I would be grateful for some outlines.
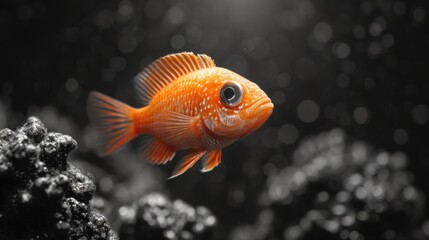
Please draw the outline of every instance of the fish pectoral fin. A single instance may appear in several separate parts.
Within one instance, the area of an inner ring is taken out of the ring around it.
[[[153,132],[161,139],[165,142],[177,148],[180,146],[183,147],[187,147],[191,146],[191,143],[196,142],[199,137],[203,131],[201,120],[199,116],[190,116],[170,111],[164,111],[157,114],[156,117],[156,121],[153,125]]]
[[[221,149],[217,149],[209,152],[204,156],[204,160],[203,167],[201,170],[201,172],[207,172],[213,170],[221,161]]]
[[[170,179],[174,178],[184,173],[185,172],[195,164],[198,160],[202,158],[207,151],[202,149],[192,149],[181,161],[180,163],[175,169],[172,176],[168,178]]]
[[[175,156],[175,152],[176,152],[175,148],[171,146],[156,138],[150,138],[145,146],[142,150],[142,154],[145,159],[151,163],[157,165],[164,164],[169,161]]]

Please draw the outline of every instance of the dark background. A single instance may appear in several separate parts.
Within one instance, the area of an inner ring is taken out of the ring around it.
[[[210,173],[201,174],[197,166],[175,180],[166,181],[176,161],[165,166],[155,167],[144,164],[144,170],[158,177],[149,182],[139,182],[144,186],[141,195],[154,189],[167,192],[174,198],[180,198],[194,205],[203,205],[211,209],[218,220],[217,237],[229,236],[231,229],[238,225],[252,223],[259,212],[258,196],[264,188],[267,174],[264,170],[272,166],[283,168],[290,164],[293,151],[302,139],[335,128],[342,128],[353,139],[366,141],[376,149],[385,149],[390,152],[403,151],[408,157],[408,169],[414,174],[414,185],[427,195],[429,187],[427,176],[429,169],[429,98],[429,14],[426,0],[401,1],[385,0],[364,1],[348,0],[312,0],[184,0],[180,1],[88,0],[10,0],[0,2],[0,127],[15,128],[30,114],[39,115],[48,127],[69,134],[78,140],[79,146],[76,155],[83,168],[104,170],[93,175],[103,178],[105,171],[109,172],[114,185],[120,181],[127,182],[126,177],[115,176],[117,172],[126,172],[127,159],[116,160],[121,164],[111,164],[95,155],[87,136],[92,134],[86,111],[86,99],[90,91],[97,90],[134,106],[139,106],[131,81],[142,68],[158,57],[174,52],[189,51],[210,55],[219,66],[231,69],[258,84],[273,100],[275,108],[271,117],[261,129],[224,150],[222,164]],[[138,148],[138,141],[133,141],[131,149]],[[123,189],[111,195],[120,197]],[[132,202],[132,196],[122,202]]]

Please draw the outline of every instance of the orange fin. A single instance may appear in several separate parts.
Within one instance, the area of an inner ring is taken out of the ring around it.
[[[167,55],[156,60],[147,67],[142,70],[134,79],[134,84],[141,100],[144,104],[148,104],[151,99],[162,89],[174,80],[191,72],[202,69],[213,67],[215,66],[214,61],[208,56],[204,54],[200,54],[196,55],[189,52],[180,53]]]
[[[204,166],[202,170],[200,171],[205,172],[206,172],[210,171],[218,165],[221,161],[221,149],[216,149],[218,150],[213,150],[208,153],[204,156]]]
[[[169,161],[174,157],[175,153],[175,149],[172,147],[164,143],[160,140],[159,139],[151,138],[143,151],[143,155],[146,160],[153,164],[159,165],[160,164],[164,164]]]
[[[182,174],[188,170],[190,168],[202,157],[206,154],[207,151],[206,150],[196,149],[192,149],[181,161],[181,162],[176,168],[172,176],[167,179],[171,179],[176,177]]]
[[[156,134],[161,139],[167,143],[174,146],[178,149],[186,148],[198,141],[198,137],[202,134],[203,130],[202,124],[199,116],[190,116],[170,111],[164,111],[157,114],[156,117],[157,121],[153,125],[152,129]]]
[[[119,101],[98,92],[90,92],[88,100],[88,105],[87,109],[89,117],[97,130],[101,136],[101,143],[102,147],[101,151],[101,155],[106,156],[121,146],[135,137],[136,135],[134,128],[133,116],[135,109]]]

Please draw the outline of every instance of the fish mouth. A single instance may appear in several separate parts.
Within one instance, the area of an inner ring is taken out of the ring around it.
[[[273,110],[274,105],[273,104],[269,98],[263,98],[251,106],[248,110],[249,115],[248,118],[254,118],[265,119],[269,117],[267,116],[270,116]]]

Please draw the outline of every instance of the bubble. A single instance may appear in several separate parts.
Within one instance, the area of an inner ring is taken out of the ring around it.
[[[391,34],[387,34],[385,35],[384,35],[381,42],[384,48],[389,48],[393,46],[395,41],[394,36]]]
[[[428,237],[429,237],[429,220],[425,221],[422,225],[422,230],[424,234]]]
[[[352,32],[355,38],[358,39],[363,39],[365,36],[365,28],[361,25],[355,25],[353,28]]]
[[[104,69],[101,73],[101,77],[103,81],[110,82],[114,80],[115,76],[115,71],[109,68]]]
[[[420,104],[419,104],[412,109],[412,115],[413,119],[416,123],[420,125],[424,125],[428,123],[429,119],[429,109],[426,105]]]
[[[119,39],[118,44],[119,50],[124,53],[129,53],[135,50],[137,46],[137,42],[135,38],[132,36],[128,35],[124,35]]]
[[[298,28],[302,25],[304,20],[302,18],[300,14],[294,11],[291,11],[287,10],[282,13],[279,18],[280,25],[285,29],[289,30],[290,29],[294,29]]]
[[[101,29],[107,29],[111,27],[114,23],[115,19],[113,11],[109,10],[102,10],[98,12],[94,19],[94,22],[97,27]]]
[[[369,54],[373,55],[376,56],[374,55],[379,55],[382,51],[383,50],[380,44],[380,43],[373,41],[369,43],[368,50]]]
[[[282,87],[287,87],[289,84],[291,80],[290,75],[287,73],[280,73],[276,78],[276,82],[277,86],[281,87],[284,88]]]
[[[268,128],[264,130],[262,134],[262,141],[265,146],[269,148],[273,148],[278,146],[279,144],[276,137],[275,137],[277,134],[277,129],[273,128]]]
[[[420,22],[424,21],[424,20],[426,17],[426,10],[424,8],[420,6],[420,7],[415,8],[413,12],[413,18],[416,22]]]
[[[402,15],[406,14],[407,8],[406,10],[406,5],[401,1],[396,1],[393,6],[393,12],[398,15]]]
[[[150,19],[155,19],[159,18],[163,15],[164,11],[163,1],[155,0],[149,0],[144,7],[144,12],[146,16]]]
[[[127,0],[124,0],[119,3],[118,11],[119,17],[119,19],[117,20],[124,21],[129,20],[133,15],[134,14],[134,10],[132,2]]]
[[[73,92],[77,90],[79,86],[77,80],[74,78],[69,78],[66,82],[65,87],[68,92]]]
[[[385,19],[381,17],[377,17],[369,26],[369,32],[372,36],[376,37],[380,35],[385,28],[387,24]]]
[[[111,178],[107,177],[103,177],[102,179],[101,177],[99,184],[100,190],[104,192],[108,192],[112,189],[113,185],[113,182]]]
[[[342,59],[343,59],[347,58],[350,54],[351,50],[349,46],[345,43],[341,42],[337,42],[339,43],[334,44],[333,51],[334,55],[339,58]]]
[[[114,70],[117,72],[124,70],[126,66],[126,60],[122,57],[118,56],[116,57],[112,57],[109,62],[109,66]]]
[[[174,25],[179,25],[184,23],[185,21],[185,15],[184,11],[180,7],[174,6],[168,10],[168,11],[166,15],[166,20],[170,23]]]
[[[368,120],[368,112],[366,108],[364,107],[358,107],[354,110],[353,115],[353,117],[356,123],[357,122],[359,124],[365,124]]]
[[[278,131],[278,136],[279,140],[285,144],[292,144],[296,142],[299,136],[299,132],[297,128],[293,125],[289,124],[284,124]]]
[[[317,75],[318,69],[317,70],[318,67],[315,61],[309,58],[301,58],[295,63],[295,67],[294,69],[297,76],[299,78],[302,80],[306,81],[311,80]]]
[[[191,44],[196,44],[200,42],[202,38],[201,26],[196,22],[192,23],[187,24],[185,29],[186,33],[186,40]]]
[[[408,133],[403,129],[397,129],[394,133],[393,135],[395,143],[399,145],[404,145],[408,140]]]
[[[184,47],[186,43],[186,41],[183,35],[177,34],[175,35],[173,35],[170,41],[171,46],[175,49],[180,49]]]
[[[341,88],[347,88],[350,84],[350,80],[349,75],[341,73],[343,74],[339,74],[336,79],[337,85]]]
[[[271,97],[270,97],[275,105],[282,104],[285,102],[286,98],[285,93],[283,91],[279,90],[271,94]]]
[[[313,33],[316,40],[320,42],[325,43],[329,41],[332,38],[333,32],[332,28],[328,23],[324,22],[320,22],[318,23],[317,23],[313,30]]]
[[[319,116],[320,111],[319,107],[316,102],[315,102],[311,100],[304,100],[298,105],[297,112],[298,116],[302,121],[307,123],[314,122]]]

